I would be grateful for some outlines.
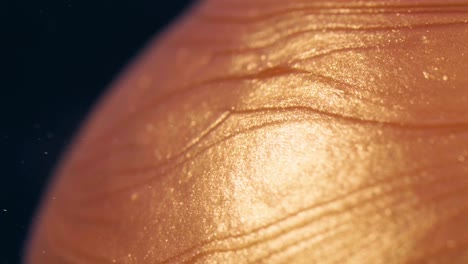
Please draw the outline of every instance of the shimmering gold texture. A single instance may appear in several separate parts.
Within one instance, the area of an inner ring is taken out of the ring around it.
[[[463,1],[355,1],[213,0],[202,3],[147,50],[115,84],[113,90],[97,108],[60,168],[39,216],[30,246],[28,263],[406,263],[468,263],[468,3]]]

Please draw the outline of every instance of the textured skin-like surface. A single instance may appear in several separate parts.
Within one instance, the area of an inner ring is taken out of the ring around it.
[[[351,1],[213,0],[202,3],[147,50],[115,84],[111,92],[97,108],[60,168],[39,216],[26,263],[324,263],[468,263],[468,3],[463,1]]]

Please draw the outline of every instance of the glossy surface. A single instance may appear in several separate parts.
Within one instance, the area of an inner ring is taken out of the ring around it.
[[[148,49],[115,84],[113,90],[98,107],[60,168],[40,216],[33,240],[29,263],[398,263],[468,263],[468,3],[460,1],[377,1],[371,2],[325,1],[216,0],[203,2]]]

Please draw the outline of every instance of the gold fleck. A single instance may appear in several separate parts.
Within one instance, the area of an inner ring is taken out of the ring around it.
[[[249,63],[247,66],[247,70],[252,70],[256,68],[257,68],[257,64],[255,63]]]
[[[426,36],[423,36],[422,38],[422,42],[425,44],[429,43],[429,42]]]
[[[424,71],[423,70],[423,75],[425,79],[429,79],[430,76],[429,73],[428,73]]]

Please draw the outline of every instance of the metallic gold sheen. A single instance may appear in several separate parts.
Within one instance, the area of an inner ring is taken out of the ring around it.
[[[96,109],[60,167],[38,219],[32,238],[27,263],[411,263],[468,263],[468,3],[460,1],[353,1],[214,0],[201,3],[146,50],[115,83],[112,91]]]

